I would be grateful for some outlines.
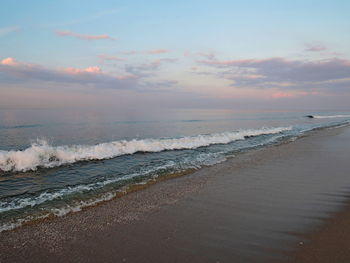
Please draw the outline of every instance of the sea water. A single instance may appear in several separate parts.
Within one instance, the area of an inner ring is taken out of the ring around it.
[[[138,112],[130,111],[123,112],[103,111],[35,109],[25,110],[1,109],[0,114],[0,231],[10,230],[27,222],[54,215],[59,216],[111,199],[126,192],[127,187],[137,184],[145,184],[150,181],[170,175],[181,174],[224,161],[242,152],[261,147],[292,141],[316,129],[346,125],[350,122],[350,112],[293,112],[269,111],[265,112],[220,110],[175,110]],[[312,114],[313,118],[305,117]]]

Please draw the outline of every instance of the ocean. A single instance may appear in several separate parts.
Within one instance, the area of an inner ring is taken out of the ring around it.
[[[144,186],[164,178],[184,175],[207,166],[211,166],[250,150],[293,141],[317,129],[339,127],[350,123],[350,112],[305,112],[269,111],[263,112],[223,110],[174,110],[135,112],[131,110],[126,112],[108,112],[102,111],[35,109],[26,110],[0,109],[0,231],[13,229],[23,224],[47,217],[64,215],[128,193],[133,187]]]

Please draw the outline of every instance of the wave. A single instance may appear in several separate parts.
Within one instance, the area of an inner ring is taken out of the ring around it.
[[[267,134],[275,134],[293,129],[291,127],[277,127],[273,128],[267,128],[242,130],[233,132],[228,132],[208,134],[178,138],[148,139],[134,139],[129,141],[123,140],[91,145],[52,146],[45,140],[38,140],[26,149],[22,150],[0,151],[0,170],[7,172],[21,171],[20,172],[37,170],[39,167],[50,168],[82,161],[110,159],[122,155],[133,154],[137,152],[157,152],[169,150],[193,149],[207,146],[215,144],[226,144],[238,140],[243,140],[248,137],[257,136]]]
[[[69,213],[74,212],[78,212],[85,208],[86,207],[93,206],[104,201],[108,201],[111,200],[116,197],[117,193],[118,192],[109,192],[111,193],[106,193],[101,196],[98,198],[92,200],[86,201],[82,201],[82,200],[73,205],[67,205],[63,207],[59,208],[52,208],[48,210],[44,213],[40,215],[32,216],[32,215],[17,219],[17,220],[11,222],[7,222],[0,225],[0,233],[4,231],[12,230],[25,224],[26,223],[36,220],[44,219],[49,217],[53,215],[56,216],[63,216]]]
[[[0,129],[17,129],[28,128],[32,128],[43,127],[43,125],[39,124],[30,124],[26,125],[22,125],[8,126],[1,126],[0,124]]]
[[[82,185],[68,186],[64,188],[51,191],[45,191],[36,196],[34,195],[30,195],[26,197],[18,196],[13,197],[0,201],[0,214],[8,211],[21,209],[27,207],[33,207],[41,204],[45,202],[54,200],[61,199],[69,195],[85,193],[95,190],[114,183],[131,180],[136,177],[142,176],[146,176],[150,174],[158,172],[162,170],[171,168],[175,165],[172,161],[167,163],[156,167],[142,172],[129,174],[121,177],[113,178],[93,183]]]
[[[328,118],[350,118],[350,115],[331,115],[327,116],[323,115],[313,115],[312,114],[313,118],[319,119]]]

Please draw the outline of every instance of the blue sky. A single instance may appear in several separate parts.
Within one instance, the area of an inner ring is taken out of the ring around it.
[[[39,106],[48,107],[55,98],[80,107],[110,105],[109,100],[129,101],[138,105],[161,105],[165,101],[171,100],[172,107],[203,107],[209,105],[213,107],[228,107],[238,101],[246,101],[247,108],[258,103],[261,107],[280,107],[286,104],[290,108],[308,105],[314,107],[348,107],[350,75],[350,33],[349,1],[146,1],[33,1],[3,0],[0,12],[0,91],[3,95],[3,105],[15,107],[25,101],[28,107]],[[39,94],[42,98],[36,101],[34,94]],[[33,96],[30,104],[26,99]],[[158,102],[154,97],[161,98]]]

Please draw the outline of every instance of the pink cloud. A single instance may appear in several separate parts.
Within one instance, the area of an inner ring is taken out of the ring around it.
[[[107,60],[116,61],[124,61],[124,59],[117,56],[105,55],[106,54],[101,54],[97,56],[103,61],[101,62],[103,62]]]
[[[138,51],[134,50],[128,51],[123,52],[122,54],[127,55],[144,54],[147,54],[154,55],[168,53],[170,52],[170,50],[164,49],[154,49],[154,50]]]
[[[99,35],[89,35],[77,33],[70,31],[55,31],[56,35],[63,37],[69,36],[79,38],[77,39],[88,40],[114,40],[116,39],[110,36],[105,34]]]
[[[298,90],[296,91],[278,91],[271,94],[271,97],[275,99],[284,98],[296,97],[305,96],[318,95],[322,93],[318,91],[304,91]]]
[[[161,54],[170,52],[169,50],[163,49],[154,49],[156,50],[152,50],[146,51],[146,53],[151,54]]]
[[[7,57],[9,58],[5,58],[0,61],[0,65],[6,66],[14,68],[32,68],[39,67],[39,66],[35,64],[22,62],[18,61],[15,59],[11,57]]]
[[[306,48],[305,46],[305,51],[314,52],[326,51],[328,48],[324,45],[321,43],[316,42],[314,43],[309,43],[305,44]]]
[[[271,95],[272,98],[277,98],[275,99],[282,98],[286,98],[295,96],[295,94],[291,92],[284,92],[280,91],[282,92],[276,92]]]
[[[146,90],[156,90],[162,88],[160,87],[175,85],[170,81],[162,81],[161,86],[159,81],[146,81],[142,78],[150,76],[150,74],[144,74],[147,72],[158,69],[163,63],[171,63],[176,61],[176,59],[166,58],[155,60],[148,64],[142,65],[133,69],[126,68],[124,72],[117,74],[109,72],[104,72],[99,66],[92,66],[84,68],[79,68],[71,67],[55,69],[50,68],[39,65],[17,61],[13,58],[9,57],[0,60],[0,83],[21,83],[21,85],[30,84],[41,85],[44,87],[51,86],[51,83],[56,83],[60,85],[70,85],[74,86],[79,85],[85,87],[93,87],[103,89],[113,89]],[[46,85],[49,81],[50,85]]]
[[[187,51],[184,52],[184,56],[187,57],[202,57],[211,61],[211,60],[215,60],[216,56],[216,52],[213,50],[208,50],[210,51],[202,52],[194,52],[194,53]]]
[[[18,63],[14,58],[9,57],[7,58],[6,58],[2,60],[1,59],[1,64],[4,65],[10,65],[14,66],[19,64]]]
[[[0,70],[3,74],[0,75],[1,80],[4,84],[7,81],[23,83],[28,83],[32,81],[46,83],[47,81],[52,82],[59,83],[84,85],[88,84],[98,88],[121,89],[136,89],[138,78],[128,73],[121,75],[116,75],[103,72],[100,67],[96,66],[87,67],[82,69],[70,67],[61,69],[53,69],[34,64],[19,62],[10,57],[0,60]]]
[[[99,74],[103,72],[101,71],[100,67],[95,66],[91,66],[93,67],[89,67],[84,69],[73,68],[73,67],[63,69],[64,72],[72,74],[89,73]]]

